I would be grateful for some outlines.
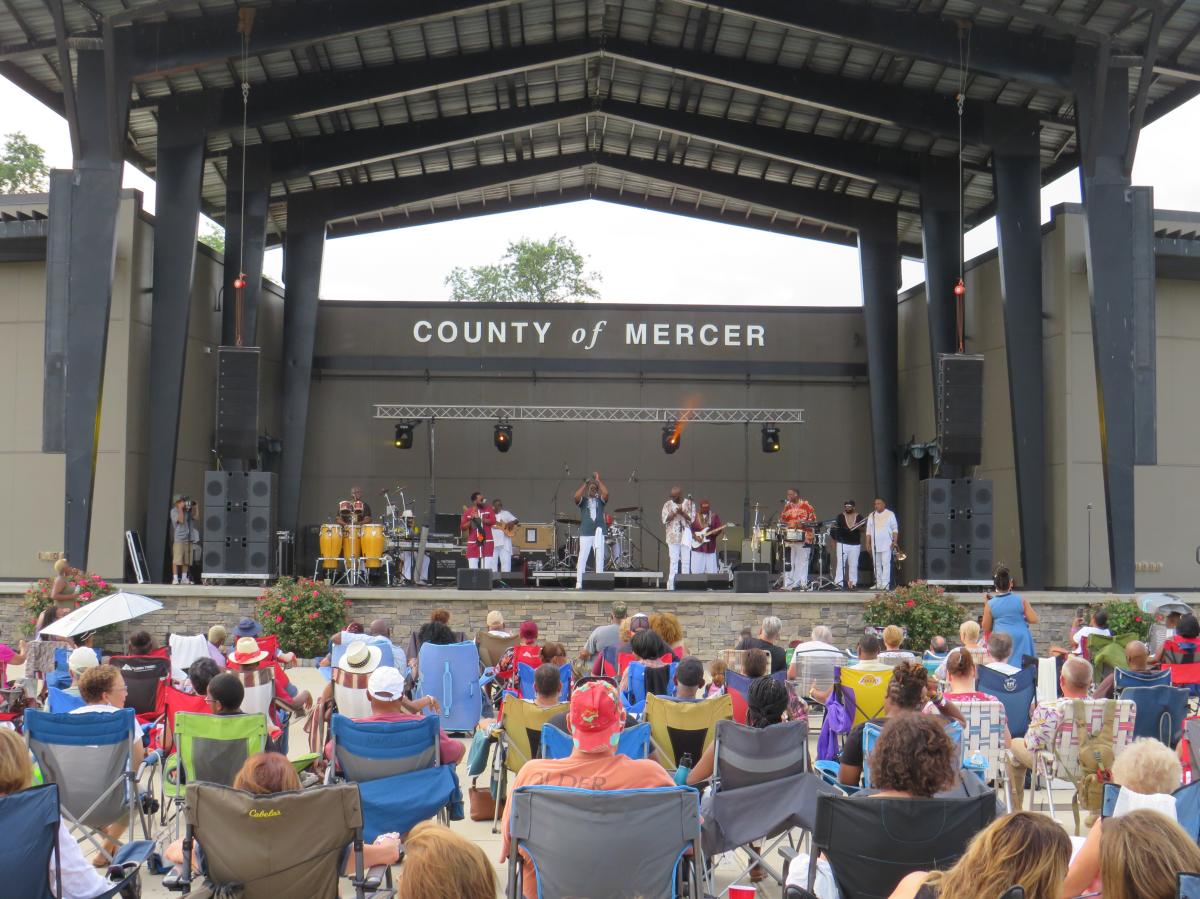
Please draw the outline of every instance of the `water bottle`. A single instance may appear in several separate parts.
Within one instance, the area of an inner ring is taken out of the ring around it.
[[[981,770],[986,770],[988,766],[988,762],[985,756],[981,752],[977,751],[970,756],[968,761],[969,767]]]
[[[676,784],[681,786],[687,784],[687,780],[694,763],[691,753],[685,752],[679,760],[674,779]]]

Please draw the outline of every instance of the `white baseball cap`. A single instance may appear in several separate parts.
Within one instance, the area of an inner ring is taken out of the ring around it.
[[[72,651],[68,658],[68,669],[74,672],[81,673],[89,668],[96,667],[98,663],[96,652],[92,649],[88,647],[79,647]]]
[[[367,685],[367,691],[370,696],[385,701],[394,701],[403,697],[404,687],[404,679],[397,668],[390,666],[382,666],[377,668],[370,674]]]

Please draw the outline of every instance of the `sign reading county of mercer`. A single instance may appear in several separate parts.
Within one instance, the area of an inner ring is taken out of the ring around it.
[[[599,347],[611,347],[614,341],[627,347],[765,347],[766,326],[761,324],[694,322],[612,322],[608,319],[599,319],[586,325],[556,327],[557,323],[545,320],[493,320],[419,319],[412,326],[412,338],[419,344],[451,344],[517,346],[560,346],[566,344],[589,351]]]

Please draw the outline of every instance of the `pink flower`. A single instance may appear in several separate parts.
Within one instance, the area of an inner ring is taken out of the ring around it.
[[[313,620],[317,619],[319,617],[319,613],[314,611],[314,612],[310,613],[308,617]]]
[[[284,619],[282,615],[276,615],[275,618],[276,623],[282,623]]]
[[[108,586],[107,582],[101,580],[96,581],[100,589],[106,589]]]
[[[314,598],[318,598],[319,596],[319,591],[313,589],[312,593],[312,597]]]
[[[92,597],[92,593],[88,591],[80,593],[80,598],[85,599],[89,599]]]
[[[299,601],[300,597],[296,595],[291,598],[293,602],[295,602]]]
[[[915,601],[911,599],[910,599],[905,602],[906,607],[911,607],[915,606]]]

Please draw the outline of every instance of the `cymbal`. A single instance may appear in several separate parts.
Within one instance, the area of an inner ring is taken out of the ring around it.
[[[555,519],[556,523],[569,524],[578,524],[578,520],[574,518],[564,516],[560,516]]]
[[[620,507],[613,510],[613,514],[620,514],[638,511],[640,511],[640,507],[636,506],[628,506],[626,507]]]

